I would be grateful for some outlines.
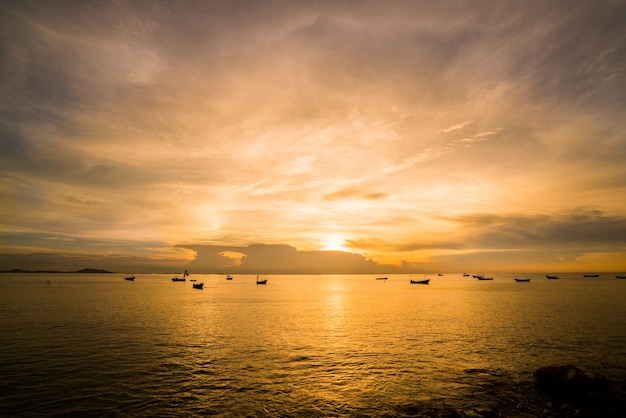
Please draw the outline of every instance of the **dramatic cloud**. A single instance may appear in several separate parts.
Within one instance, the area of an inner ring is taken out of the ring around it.
[[[197,253],[197,258],[189,264],[189,268],[197,271],[262,274],[268,271],[279,274],[341,274],[390,272],[399,271],[396,266],[378,264],[357,254],[338,251],[299,251],[295,248],[287,245],[275,245],[253,244],[246,247],[196,246],[187,247]]]
[[[0,4],[0,230],[0,269],[53,263],[52,254],[74,266],[92,259],[95,267],[140,271],[135,265],[178,271],[190,262],[202,270],[220,266],[281,271],[315,271],[317,263],[344,272],[391,266],[401,269],[466,270],[462,265],[486,265],[556,270],[552,260],[561,260],[559,270],[625,270],[623,237],[626,202],[626,93],[625,3],[620,1],[495,3],[491,1],[460,2],[212,1],[24,1]],[[281,250],[265,262],[255,257],[259,248]]]

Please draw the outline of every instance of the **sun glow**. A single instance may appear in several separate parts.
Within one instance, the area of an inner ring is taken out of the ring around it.
[[[572,7],[566,2],[527,7],[509,2],[486,2],[468,7],[462,2],[444,0],[433,6],[424,2],[368,2],[367,7],[353,8],[345,2],[291,2],[282,0],[257,9],[232,2],[232,8],[208,1],[169,7],[146,1],[141,9],[93,2],[78,9],[68,2],[38,2],[36,13],[19,2],[2,2],[3,53],[15,64],[3,69],[3,106],[20,116],[0,123],[0,269],[73,270],[90,266],[117,271],[178,272],[183,266],[207,272],[255,273],[398,271],[626,271],[626,189],[623,96],[616,87],[624,67],[621,57],[626,44],[618,17],[624,14],[623,2],[600,1]],[[497,30],[483,30],[499,16],[514,16],[498,22]],[[131,30],[119,30],[121,22],[142,22]],[[558,72],[558,82],[545,82]],[[438,56],[424,65],[423,57]],[[489,72],[482,64],[488,58]]]
[[[348,249],[344,247],[345,239],[337,235],[331,235],[324,238],[323,241],[322,250],[327,251],[348,251]]]

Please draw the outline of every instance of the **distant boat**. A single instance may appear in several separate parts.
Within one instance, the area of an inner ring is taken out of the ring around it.
[[[594,278],[600,277],[599,276],[599,274],[584,274],[583,277]]]
[[[376,280],[386,280],[389,278],[387,277],[377,277]]]
[[[131,275],[124,278],[124,279],[128,281],[134,281],[135,279],[135,275],[133,274]]]
[[[477,279],[482,281],[493,280],[492,276],[491,278],[490,278],[482,276],[478,276],[480,277],[477,277]]]
[[[520,278],[515,278],[513,279],[517,282],[530,282],[531,279],[529,278],[524,278],[526,279]]]
[[[441,273],[439,273],[438,276],[443,276],[443,274]]]
[[[263,285],[267,284],[267,279],[259,280],[259,276],[257,274],[256,280],[256,284],[259,285],[259,284]]]
[[[477,279],[483,278],[485,276],[481,274],[477,274],[479,275],[473,275],[471,276]]]
[[[201,283],[193,283],[192,286],[193,288],[198,289],[203,289],[203,287],[204,283],[200,282]]]
[[[230,275],[229,274],[226,278],[226,280],[233,280],[233,277]]]
[[[464,277],[468,277],[471,275],[467,273],[463,273],[462,277],[463,276]]]
[[[616,278],[619,279],[626,279],[626,275],[624,274],[620,274],[622,275],[616,275]]]
[[[411,284],[429,284],[430,279],[420,280],[412,280],[411,278],[410,283]]]
[[[186,276],[188,276],[188,274],[187,270],[185,270],[182,278],[176,277],[172,278],[171,280],[175,282],[182,282],[186,281]]]
[[[559,279],[559,277],[555,275],[546,275],[546,278],[549,279]]]

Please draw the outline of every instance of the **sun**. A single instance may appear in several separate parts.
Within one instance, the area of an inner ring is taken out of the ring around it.
[[[336,235],[331,235],[323,238],[322,250],[327,251],[348,251],[344,246],[346,240],[340,236]]]

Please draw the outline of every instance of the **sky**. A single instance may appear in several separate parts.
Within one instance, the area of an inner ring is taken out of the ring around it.
[[[598,272],[626,269],[626,1],[269,1],[25,1],[0,2],[0,269],[65,270],[100,268],[116,271],[149,272],[308,273],[515,272]]]

